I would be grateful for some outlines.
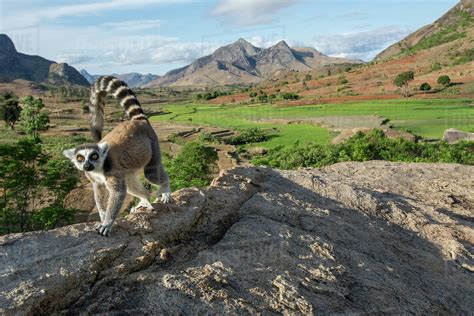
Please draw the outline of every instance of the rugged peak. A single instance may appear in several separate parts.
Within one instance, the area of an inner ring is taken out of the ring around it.
[[[285,48],[290,49],[290,48],[286,41],[282,40],[280,41],[272,47],[281,48]]]
[[[9,53],[15,53],[17,52],[13,42],[6,34],[0,34],[0,52]]]
[[[236,44],[247,44],[252,45],[252,44],[243,38],[239,38],[235,43]]]

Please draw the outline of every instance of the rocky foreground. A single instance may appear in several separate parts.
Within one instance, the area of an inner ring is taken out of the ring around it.
[[[119,220],[111,238],[100,237],[93,229],[93,224],[78,224],[50,231],[0,236],[0,313],[39,315],[53,312],[86,313],[120,312],[124,314],[159,313],[181,314],[262,313],[309,314],[313,313],[468,314],[474,310],[473,214],[474,206],[474,167],[446,164],[409,164],[377,162],[339,164],[319,170],[279,171],[262,168],[242,168],[231,170],[214,180],[210,188],[181,190],[174,194],[175,204],[168,206],[156,205],[157,212],[138,214]]]

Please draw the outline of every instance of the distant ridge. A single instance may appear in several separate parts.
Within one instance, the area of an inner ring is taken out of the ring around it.
[[[198,59],[184,67],[170,71],[163,76],[149,83],[147,87],[170,86],[203,86],[258,83],[275,75],[282,71],[292,70],[297,71],[306,71],[323,68],[324,66],[342,64],[362,64],[361,60],[328,57],[313,48],[291,48],[284,40],[268,48],[262,48],[256,47],[241,37],[236,42],[219,48],[212,54]]]
[[[135,88],[144,86],[150,82],[159,78],[160,76],[148,73],[149,74],[142,74],[133,72],[135,73],[119,74],[111,74],[114,76],[124,81],[129,87]],[[97,78],[102,75],[92,75],[88,73],[84,68],[80,72],[88,81],[89,83],[93,83]]]
[[[5,34],[0,34],[0,82],[9,82],[20,79],[41,83],[60,84],[69,84],[87,86],[89,85],[88,81],[74,68],[65,63],[58,63],[51,61],[39,56],[27,55],[17,51],[12,40]]]

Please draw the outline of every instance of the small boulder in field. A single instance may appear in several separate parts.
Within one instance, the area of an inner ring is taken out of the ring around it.
[[[474,133],[465,132],[452,128],[447,130],[446,130],[443,135],[443,140],[444,140],[451,144],[456,143],[463,140],[474,141]]]

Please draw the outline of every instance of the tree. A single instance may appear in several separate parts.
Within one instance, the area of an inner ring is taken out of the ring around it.
[[[19,125],[22,131],[24,131],[27,135],[37,139],[39,138],[39,132],[46,131],[49,127],[49,117],[48,113],[44,108],[45,106],[41,98],[36,98],[29,96],[22,100],[23,109],[20,115]]]
[[[421,91],[430,91],[432,87],[431,87],[429,83],[426,82],[422,84],[421,85],[419,89]]]
[[[252,92],[248,95],[253,98],[257,96],[257,92]]]
[[[0,96],[0,114],[5,123],[10,129],[14,129],[14,125],[18,120],[20,116],[21,108],[18,103],[18,98],[14,95],[10,93],[5,93]]]
[[[412,71],[409,71],[398,74],[394,81],[394,84],[399,87],[402,88],[402,93],[404,97],[408,97],[409,95],[408,86],[409,88],[409,82],[413,80],[414,80],[414,72]]]
[[[33,139],[22,139],[15,144],[0,144],[0,234],[4,233],[21,232],[37,229],[47,229],[54,228],[60,220],[71,221],[74,211],[66,208],[63,203],[65,197],[76,185],[78,180],[76,171],[72,165],[65,160],[58,160],[52,159],[43,151],[41,143]]]
[[[306,74],[304,81],[308,81],[312,80],[312,76],[310,74]]]
[[[445,75],[438,77],[437,83],[445,87],[447,87],[451,84],[451,80],[449,76]]]

